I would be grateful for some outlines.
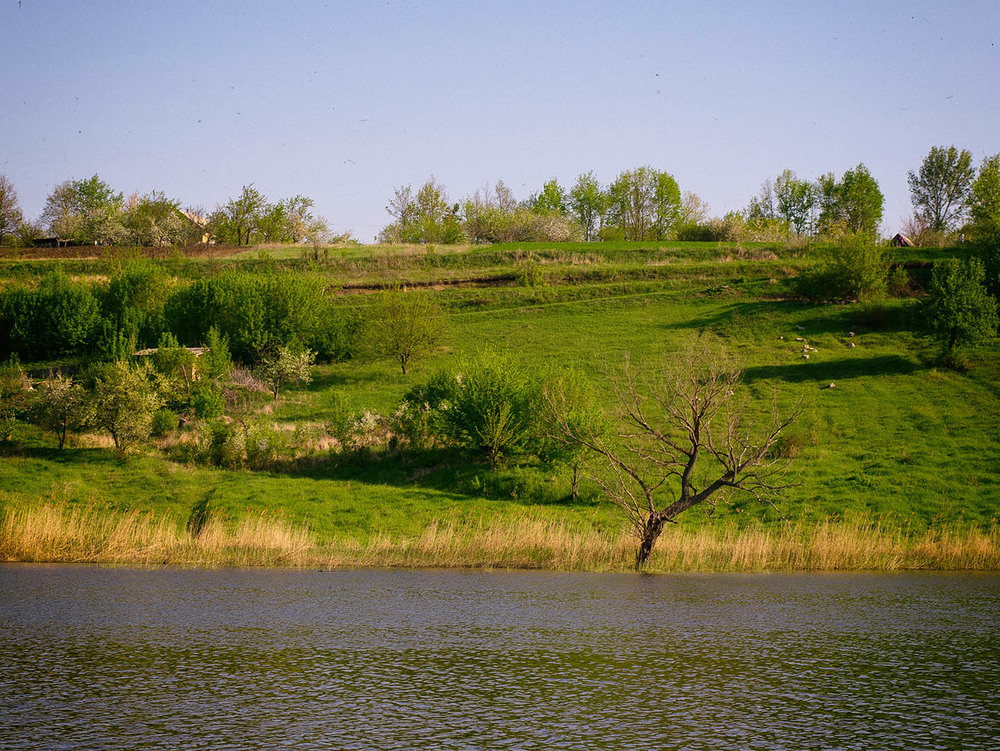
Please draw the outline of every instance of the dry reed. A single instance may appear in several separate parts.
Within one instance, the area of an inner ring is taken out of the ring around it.
[[[591,571],[622,571],[633,567],[635,540],[625,533],[609,534],[563,520],[524,515],[506,519],[482,519],[464,523],[433,522],[413,538],[380,533],[364,539],[348,537],[318,544],[308,529],[280,519],[254,515],[232,523],[210,518],[195,535],[177,518],[144,513],[44,505],[8,508],[0,519],[0,560],[128,565],[259,566],[306,567],[426,567],[507,568]],[[921,569],[952,570],[1000,570],[1000,528],[952,527],[915,532],[864,519],[741,529],[722,525],[690,529],[678,525],[665,530],[646,569],[653,572],[686,571],[891,571]]]

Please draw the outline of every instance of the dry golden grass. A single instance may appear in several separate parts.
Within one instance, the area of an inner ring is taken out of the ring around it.
[[[523,516],[455,524],[433,522],[414,538],[374,535],[366,540],[346,538],[318,545],[309,530],[280,519],[256,516],[229,523],[212,518],[194,535],[177,519],[145,513],[43,506],[9,509],[0,520],[0,560],[131,565],[260,566],[305,567],[379,567],[510,568],[589,571],[624,571],[634,566],[635,541],[626,534],[607,535],[556,520]],[[689,571],[890,571],[920,569],[955,570],[1000,570],[1000,529],[944,529],[915,533],[883,527],[878,522],[857,521],[738,530],[722,526],[690,530],[680,526],[665,530],[646,569],[652,572]]]

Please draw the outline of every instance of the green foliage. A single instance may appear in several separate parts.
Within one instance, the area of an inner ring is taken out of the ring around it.
[[[799,287],[804,294],[815,300],[855,300],[863,302],[877,301],[886,295],[891,263],[887,249],[876,244],[866,235],[853,235],[829,251],[823,262],[800,278]]]
[[[521,261],[518,265],[516,271],[516,277],[519,285],[525,287],[540,287],[545,286],[545,281],[544,274],[540,265],[536,259],[530,257]]]
[[[800,180],[793,171],[786,169],[775,179],[774,190],[777,204],[776,208],[778,216],[788,224],[796,234],[804,234],[809,228],[809,224],[817,199],[816,187],[808,181]]]
[[[151,434],[153,415],[162,405],[156,377],[151,368],[143,366],[133,368],[123,361],[107,366],[97,378],[94,393],[94,421],[96,426],[110,433],[118,453],[123,455],[147,442]]]
[[[578,369],[565,369],[547,378],[544,389],[544,409],[542,414],[546,438],[541,454],[545,461],[564,466],[571,471],[571,494],[574,499],[578,497],[581,478],[587,451],[581,444],[565,440],[564,430],[569,430],[572,434],[605,435],[610,433],[610,425],[599,403],[595,389],[589,379]]]
[[[375,358],[384,358],[393,360],[400,365],[403,374],[407,374],[407,368],[412,360],[425,356],[436,346],[443,334],[446,321],[441,309],[432,301],[427,293],[416,291],[405,291],[399,288],[380,293],[368,315],[364,333],[365,346]]]
[[[18,416],[24,406],[29,384],[15,354],[4,363],[0,364],[0,441],[5,442],[11,440]]]
[[[317,341],[323,345],[331,339],[326,327],[330,325],[329,305],[323,297],[321,285],[313,277],[283,272],[255,273],[228,269],[217,276],[200,280],[176,292],[168,301],[165,311],[170,330],[183,342],[202,343],[212,327],[226,339],[233,356],[244,363],[257,361],[267,351],[297,340],[312,348]]]
[[[15,237],[17,231],[23,222],[23,215],[21,211],[17,194],[11,181],[4,175],[0,173],[0,245],[4,244],[5,238]]]
[[[61,374],[57,374],[40,382],[36,387],[29,411],[30,419],[36,424],[57,435],[60,450],[64,447],[68,432],[81,430],[91,422],[93,415],[93,405],[86,391],[69,377]]]
[[[202,355],[198,364],[199,371],[203,377],[217,381],[228,377],[233,368],[233,364],[227,338],[221,335],[215,326],[211,326],[206,334],[204,345],[207,349]]]
[[[205,423],[194,441],[180,450],[191,461],[232,470],[242,469],[265,470],[273,466],[287,443],[286,439],[267,422],[259,420],[252,420],[230,423],[217,420]]]
[[[668,173],[645,166],[622,172],[609,187],[606,195],[607,225],[625,240],[665,240],[676,224],[681,206],[681,194],[676,180]]]
[[[0,339],[9,350],[29,360],[46,359],[77,356],[86,352],[99,324],[98,304],[88,285],[71,281],[61,268],[57,267],[45,275],[34,290],[23,287],[15,287],[4,291],[0,297]]]
[[[985,273],[981,262],[974,257],[959,261],[954,261],[935,267],[924,309],[925,318],[930,329],[943,347],[946,359],[951,360],[956,348],[976,344],[995,337],[999,323],[996,301],[988,294],[984,284]]]
[[[152,417],[150,431],[151,436],[156,437],[162,437],[171,433],[177,429],[179,425],[179,419],[177,415],[173,410],[166,408],[160,408],[154,412]]]
[[[86,180],[67,181],[57,186],[47,199],[42,218],[52,232],[61,238],[83,244],[114,244],[122,241],[126,234],[123,211],[124,201],[123,194],[114,192],[97,174]]]
[[[158,343],[156,351],[151,358],[154,367],[159,374],[163,376],[166,393],[168,400],[177,405],[182,406],[190,401],[192,384],[195,378],[196,362],[195,354],[179,343],[174,335],[168,332],[162,335]]]
[[[487,351],[462,362],[455,373],[435,376],[420,395],[415,393],[406,401],[417,404],[427,404],[438,413],[433,419],[435,428],[443,439],[487,460],[495,469],[510,459],[539,452],[542,444],[541,409],[542,383],[539,376],[528,371],[521,363],[510,356]]]
[[[223,416],[225,412],[225,397],[221,388],[212,380],[203,379],[194,383],[191,392],[190,402],[196,417],[200,419],[209,419]]]
[[[854,168],[846,171],[838,182],[831,173],[819,178],[818,193],[820,212],[819,219],[820,231],[828,235],[864,235],[872,239],[876,237],[883,217],[884,197],[877,183],[863,163]]]
[[[954,146],[949,147],[933,147],[924,159],[918,172],[909,171],[908,182],[916,218],[929,229],[936,232],[945,232],[955,228],[964,215],[975,172],[972,163],[972,154],[967,150],[959,150]]]
[[[974,238],[980,244],[995,250],[1000,249],[1000,153],[984,159],[977,176],[972,185],[969,206],[970,217],[972,221]]]
[[[115,263],[107,285],[100,297],[102,315],[110,324],[112,330],[120,332],[127,337],[134,335],[136,346],[143,348],[155,346],[165,327],[164,308],[171,291],[169,278],[148,260],[130,259]]]
[[[209,218],[209,227],[213,233],[221,242],[238,246],[249,245],[253,237],[258,231],[263,215],[267,208],[267,198],[251,184],[243,186],[239,197],[230,199],[224,206],[216,210]]]
[[[163,192],[155,191],[141,197],[136,193],[125,202],[123,222],[128,241],[139,246],[154,246],[172,245],[199,240],[202,229],[181,212],[179,201],[168,199]]]
[[[452,244],[459,242],[463,239],[461,224],[457,213],[458,205],[449,203],[444,187],[431,175],[414,197],[411,186],[403,186],[395,189],[393,197],[386,209],[395,220],[380,232],[381,242],[425,244],[429,243]]]

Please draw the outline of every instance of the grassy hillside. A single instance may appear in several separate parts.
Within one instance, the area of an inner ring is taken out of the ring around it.
[[[390,414],[406,391],[464,356],[485,348],[514,352],[532,371],[573,366],[591,379],[609,409],[613,401],[605,373],[628,353],[638,364],[653,365],[699,337],[720,343],[745,364],[744,382],[758,410],[803,408],[787,442],[795,483],[773,509],[742,501],[719,507],[711,517],[695,508],[681,521],[686,528],[715,530],[810,529],[838,518],[921,535],[939,528],[995,528],[1000,498],[1000,351],[995,342],[966,354],[968,369],[962,372],[935,367],[935,348],[922,334],[914,303],[926,265],[947,252],[906,250],[915,279],[907,296],[876,305],[806,303],[795,293],[794,278],[821,258],[822,249],[706,244],[627,244],[469,248],[351,247],[311,251],[258,249],[227,257],[168,257],[157,261],[180,284],[232,264],[248,269],[282,266],[319,277],[338,305],[365,311],[373,289],[401,283],[435,299],[449,315],[442,343],[404,377],[393,363],[353,361],[317,367],[312,384],[286,390],[276,405],[261,399],[252,409],[283,429],[294,449],[266,471],[226,470],[186,463],[174,447],[182,438],[173,434],[141,456],[119,460],[100,436],[77,436],[65,450],[33,426],[20,424],[0,463],[0,502],[7,511],[42,505],[117,512],[151,512],[183,523],[205,510],[222,519],[277,518],[292,525],[307,524],[316,542],[346,545],[418,538],[433,526],[556,524],[564,533],[619,538],[624,521],[591,484],[573,501],[568,471],[535,463],[493,471],[452,451],[392,453],[378,447],[365,457],[347,462],[332,455],[324,426],[341,400],[354,409]],[[0,278],[28,280],[55,262],[77,278],[102,279],[110,259],[21,259],[0,262]],[[799,338],[816,349],[806,361]]]

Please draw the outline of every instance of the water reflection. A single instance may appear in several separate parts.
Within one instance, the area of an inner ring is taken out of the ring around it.
[[[996,616],[1000,577],[990,575],[689,575],[658,577],[524,573],[422,572],[161,571],[0,565],[0,748],[536,749],[671,748],[698,749],[975,749],[996,748],[1000,732],[1000,628]]]

